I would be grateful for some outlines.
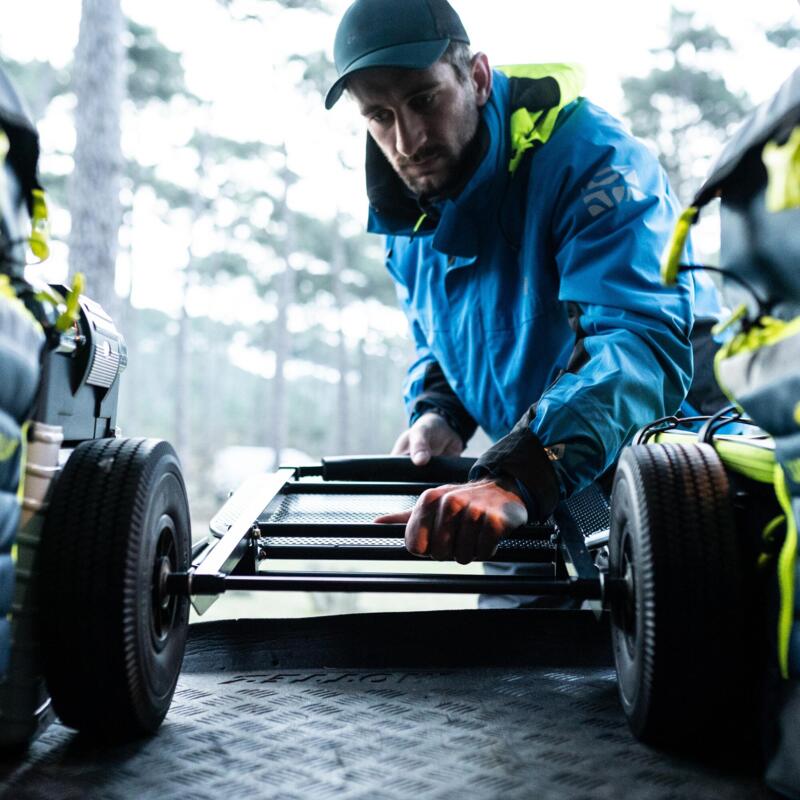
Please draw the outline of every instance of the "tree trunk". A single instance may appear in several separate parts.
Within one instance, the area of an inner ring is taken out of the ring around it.
[[[175,364],[174,446],[183,464],[185,469],[191,469],[193,462],[190,451],[191,443],[190,410],[190,384],[191,378],[189,344],[190,326],[190,319],[186,310],[187,282],[187,266],[182,275],[181,298],[178,325],[178,329],[176,337]]]
[[[122,167],[120,121],[124,87],[124,49],[122,37],[124,22],[119,0],[83,0],[79,39],[75,54],[73,81],[77,102],[75,114],[76,142],[70,192],[71,230],[69,240],[71,270],[84,272],[87,277],[87,294],[96,299],[112,316],[117,312],[114,286],[119,227],[121,219],[120,182]]]
[[[277,291],[277,317],[275,321],[274,351],[275,355],[275,373],[272,383],[272,395],[271,412],[268,423],[271,427],[271,434],[267,440],[274,450],[274,468],[281,464],[282,452],[287,446],[289,424],[287,404],[287,390],[284,370],[286,362],[291,355],[292,345],[287,325],[289,307],[293,304],[295,297],[295,284],[294,273],[289,261],[295,245],[295,233],[291,211],[288,205],[288,191],[294,179],[287,167],[281,174],[284,184],[282,196],[276,206],[275,218],[285,222],[286,228],[283,249],[284,270],[275,278]]]
[[[284,271],[277,277],[278,295],[278,314],[275,324],[276,333],[274,346],[275,358],[275,374],[273,379],[272,410],[269,421],[271,425],[271,443],[275,456],[274,468],[281,464],[282,452],[287,446],[288,432],[287,391],[284,367],[291,354],[290,334],[287,328],[287,312],[294,299],[294,275],[287,258]]]
[[[359,415],[362,420],[377,420],[376,411],[376,405],[373,399],[374,389],[372,383],[369,359],[365,347],[365,341],[360,341],[358,351],[360,381],[358,387],[358,399]],[[358,448],[360,453],[365,454],[374,453],[374,425],[364,424],[358,427]]]
[[[343,322],[345,302],[345,289],[341,279],[341,274],[345,266],[344,241],[338,235],[334,237],[332,266],[333,292],[339,319],[339,331],[337,347],[337,365],[339,376],[337,387],[337,397],[336,412],[334,423],[336,428],[334,441],[336,454],[346,455],[350,453],[350,416],[349,399],[347,383],[348,363],[348,356],[343,327]]]
[[[192,369],[190,346],[191,321],[186,308],[189,290],[194,273],[196,258],[194,246],[194,231],[203,214],[203,200],[200,189],[203,180],[206,174],[206,148],[201,144],[198,149],[199,163],[197,179],[192,201],[192,232],[187,253],[187,265],[182,269],[179,316],[175,356],[175,400],[174,413],[175,447],[184,464],[184,468],[191,472],[195,464],[191,450],[193,443],[191,433],[191,391]]]

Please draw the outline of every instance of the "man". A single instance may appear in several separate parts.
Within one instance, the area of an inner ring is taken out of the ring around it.
[[[546,519],[557,503],[607,471],[636,429],[650,420],[677,411],[691,385],[693,319],[716,317],[720,310],[710,281],[685,276],[674,290],[662,287],[658,262],[676,220],[676,205],[658,161],[615,120],[581,96],[582,72],[571,65],[543,65],[492,70],[485,54],[469,52],[469,40],[457,14],[445,0],[356,0],[341,19],[334,46],[338,76],[325,101],[329,109],[346,89],[366,121],[369,230],[387,235],[386,263],[411,326],[417,350],[405,387],[411,427],[398,438],[393,453],[408,453],[417,465],[433,456],[459,454],[479,424],[497,441],[477,462],[468,485],[441,487],[424,493],[411,513],[379,518],[383,522],[407,521],[406,544],[411,553],[466,562],[491,558],[501,537],[528,520]]]

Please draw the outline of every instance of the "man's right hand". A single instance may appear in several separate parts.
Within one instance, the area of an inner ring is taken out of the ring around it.
[[[428,463],[432,456],[458,456],[463,452],[464,448],[461,438],[448,424],[443,417],[433,412],[426,412],[416,420],[412,426],[399,436],[392,450],[390,455],[409,455],[416,466],[422,466]]]

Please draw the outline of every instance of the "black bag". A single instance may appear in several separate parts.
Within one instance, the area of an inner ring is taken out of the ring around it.
[[[0,68],[0,678],[6,675],[11,645],[11,631],[9,619],[14,591],[14,570],[12,548],[16,538],[20,511],[18,495],[23,446],[21,426],[31,412],[38,386],[41,354],[44,338],[40,325],[16,295],[16,287],[21,284],[32,219],[39,189],[36,173],[39,150],[37,134],[10,83]]]
[[[766,582],[765,626],[767,647],[762,740],[766,759],[766,779],[771,788],[789,797],[800,798],[800,566],[798,542],[800,523],[800,69],[796,70],[774,97],[751,114],[723,151],[712,173],[697,195],[688,215],[695,220],[699,208],[715,197],[721,198],[721,266],[726,295],[742,301],[738,333],[722,347],[716,359],[716,371],[722,390],[775,439],[775,491],[784,515],[770,527],[769,535],[780,539],[764,552]]]

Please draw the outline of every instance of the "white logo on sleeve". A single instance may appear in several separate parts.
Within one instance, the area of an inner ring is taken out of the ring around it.
[[[641,191],[637,172],[632,167],[612,165],[601,169],[586,186],[582,192],[582,198],[591,216],[595,217],[629,200],[638,201],[644,199],[645,194]]]

